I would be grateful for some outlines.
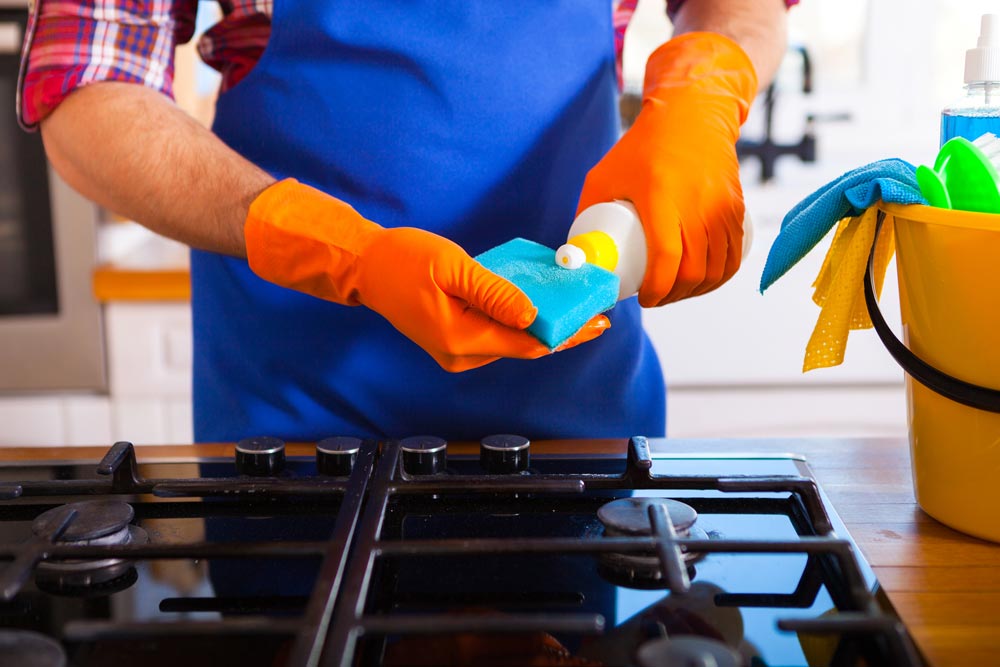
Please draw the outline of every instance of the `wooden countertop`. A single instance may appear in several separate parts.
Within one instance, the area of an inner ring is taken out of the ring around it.
[[[94,270],[92,278],[93,293],[96,300],[102,303],[118,301],[189,301],[191,293],[189,270],[182,268],[164,269],[128,269],[111,265],[101,265]]]
[[[828,439],[788,440],[685,440],[667,441],[671,452],[772,453],[792,452],[804,455],[923,653],[933,667],[962,667],[1000,664],[1000,545],[969,537],[945,527],[918,510],[912,491],[907,443],[901,439]],[[0,448],[0,460],[77,459],[98,460],[107,448],[72,448]],[[233,445],[138,446],[139,460],[157,457],[186,456],[233,456]],[[624,450],[622,440],[581,443],[555,443],[550,449],[605,451]],[[289,455],[311,453],[310,445],[289,445]]]
[[[777,441],[700,441],[696,447],[705,451],[787,451],[803,454],[924,655],[932,667],[959,667],[1000,665],[1000,546],[954,531],[920,511],[913,494],[908,445],[905,439],[880,438],[876,439],[812,439]]]

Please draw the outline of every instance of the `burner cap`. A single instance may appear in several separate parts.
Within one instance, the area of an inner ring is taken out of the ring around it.
[[[25,630],[0,630],[0,667],[66,667],[67,659],[62,647],[58,642],[39,633]]]
[[[32,524],[32,531],[39,536],[51,535],[65,519],[68,512],[76,510],[76,515],[60,538],[64,542],[71,542],[98,539],[124,530],[134,517],[134,510],[129,504],[115,500],[95,500],[74,503],[60,506],[47,511],[37,517]]]
[[[703,667],[709,665],[713,667],[738,667],[741,663],[740,656],[725,644],[719,641],[695,636],[682,636],[673,638],[664,638],[646,642],[639,647],[637,654],[638,663],[642,667]]]
[[[617,586],[639,590],[656,590],[665,591],[670,587],[663,575],[660,563],[656,556],[635,556],[631,554],[619,554],[613,553],[599,556],[597,572],[603,579]],[[689,559],[685,553],[685,562],[687,569],[688,578],[693,581],[697,576],[697,569],[693,562],[696,558]]]
[[[616,500],[603,505],[597,512],[598,519],[605,525],[606,535],[644,536],[653,534],[647,508],[652,504],[659,504],[665,507],[678,535],[686,534],[697,519],[697,512],[691,507],[678,501],[663,498],[631,497]]]

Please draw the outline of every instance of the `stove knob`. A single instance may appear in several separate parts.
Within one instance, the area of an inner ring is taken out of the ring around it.
[[[400,441],[403,470],[410,475],[432,475],[444,472],[446,463],[447,442],[443,439],[433,436],[411,436]]]
[[[350,476],[357,459],[362,439],[353,437],[340,436],[323,439],[316,444],[316,456],[317,468],[320,475],[343,477]]]
[[[254,476],[275,476],[282,472],[285,466],[285,444],[283,440],[272,437],[253,437],[239,441],[236,446],[236,466],[239,474]]]
[[[489,474],[515,474],[528,470],[530,455],[530,441],[522,436],[505,434],[487,436],[480,441],[480,464]]]

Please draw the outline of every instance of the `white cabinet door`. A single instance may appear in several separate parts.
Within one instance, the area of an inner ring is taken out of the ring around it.
[[[189,443],[193,441],[191,396],[192,388],[192,354],[191,309],[188,303],[142,303],[121,302],[108,305],[106,310],[111,398],[112,439],[129,441],[138,444],[162,444]]]
[[[32,398],[11,397],[0,399],[0,446],[33,446],[38,445],[57,446],[64,443],[65,425],[62,407],[58,399],[41,397]]]
[[[101,395],[79,394],[46,394],[33,397],[0,397],[0,446],[42,446],[111,445],[112,435],[109,397]]]
[[[112,434],[111,406],[109,396],[76,396],[63,399],[63,410],[65,418],[65,445],[112,445],[115,439]]]
[[[191,398],[156,398],[144,397],[116,399],[113,404],[113,417],[114,441],[126,440],[135,444],[188,444],[193,442]]]
[[[672,438],[825,437],[882,436],[905,437],[907,433],[907,417],[904,386],[900,384],[883,386],[869,385],[825,387],[815,386],[800,388],[774,387],[718,388],[673,388],[668,391],[668,433]]]
[[[105,310],[108,344],[110,388],[113,397],[138,397],[191,396],[191,362],[192,358],[191,311],[189,303],[111,303]]]

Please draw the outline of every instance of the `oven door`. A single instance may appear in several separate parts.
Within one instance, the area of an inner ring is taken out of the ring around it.
[[[96,259],[96,236],[99,208],[73,191],[53,172],[46,159],[40,134],[23,132],[18,126],[15,108],[21,43],[26,23],[26,10],[0,8],[0,391],[43,390],[103,390],[106,386],[101,309],[92,295],[92,273]]]

